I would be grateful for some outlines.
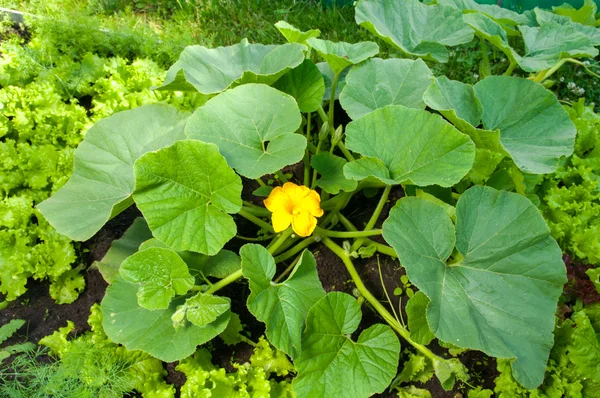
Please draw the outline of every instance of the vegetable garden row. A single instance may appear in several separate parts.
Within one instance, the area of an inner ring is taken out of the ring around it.
[[[0,392],[9,396],[120,396],[136,392],[145,397],[366,397],[370,396],[433,397],[593,397],[600,396],[600,181],[600,119],[590,102],[565,98],[594,93],[600,32],[593,0],[577,10],[569,6],[520,13],[468,0],[417,1],[361,0],[355,4],[355,23],[372,35],[373,41],[350,43],[322,39],[319,29],[301,30],[282,20],[275,25],[287,44],[254,44],[245,39],[234,45],[214,48],[188,45],[166,71],[151,60],[67,54],[21,32],[0,46],[0,291],[4,296],[0,341],[8,340],[0,354]],[[30,279],[44,280],[55,303],[76,306],[85,297],[89,328],[60,316],[59,305],[41,323],[60,322],[38,341],[43,349],[12,335],[25,326]],[[471,70],[451,70],[465,51],[473,60]]]

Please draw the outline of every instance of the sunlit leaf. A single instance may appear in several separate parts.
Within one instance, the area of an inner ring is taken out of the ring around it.
[[[344,42],[335,42],[313,38],[306,41],[327,63],[335,74],[339,74],[349,66],[358,64],[374,56],[379,52],[379,48],[377,44],[373,42],[361,42],[352,44]]]

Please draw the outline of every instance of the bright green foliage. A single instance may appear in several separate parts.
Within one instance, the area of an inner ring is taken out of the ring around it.
[[[472,165],[476,147],[470,139],[440,117],[424,110],[407,108],[403,106],[395,105],[376,110],[363,117],[348,124],[346,131],[346,144],[348,148],[363,155],[361,159],[344,165],[344,175],[348,178],[360,180],[370,177],[374,177],[387,184],[394,185],[406,182],[417,185],[428,185],[435,184],[446,187],[456,183],[468,172]]]
[[[211,354],[203,349],[197,351],[193,356],[182,360],[175,369],[186,374],[186,381],[181,390],[181,398],[210,397],[249,398],[254,397],[290,398],[294,396],[290,382],[285,380],[280,382],[270,379],[275,374],[281,376],[286,375],[294,369],[292,365],[281,352],[271,348],[269,343],[262,337],[254,350],[249,363],[242,364],[234,363],[235,372],[227,373],[225,369],[219,368],[211,363]]]
[[[230,320],[226,328],[219,336],[223,341],[226,344],[230,346],[237,344],[245,340],[245,337],[241,333],[244,328],[239,316],[232,311]]]
[[[555,95],[539,84],[526,79],[521,78],[498,76],[491,76],[476,84],[474,90],[483,107],[482,125],[487,130],[499,130],[501,144],[511,156],[519,168],[524,172],[536,174],[548,173],[554,171],[561,156],[569,156],[572,152],[576,131],[575,127],[559,103]]]
[[[345,80],[346,84],[340,95],[340,103],[352,119],[356,119],[376,109],[389,105],[401,105],[411,108],[425,109],[423,98],[424,93],[431,83],[433,76],[431,71],[422,60],[388,59],[373,58],[350,70]]]
[[[594,113],[592,107],[586,107],[582,100],[571,108],[567,108],[572,120],[577,127],[577,136],[574,155],[561,161],[556,171],[551,175],[546,176],[539,184],[537,193],[542,200],[540,207],[554,237],[565,251],[569,251],[579,258],[593,264],[600,263],[600,187],[598,183],[600,176],[600,116]]]
[[[338,75],[344,70],[350,66],[358,64],[374,56],[379,52],[379,48],[377,44],[373,42],[361,42],[353,44],[344,42],[334,42],[315,38],[307,39],[307,44],[319,54],[326,62],[332,70],[334,75]]]
[[[290,96],[263,84],[247,84],[223,93],[210,100],[192,115],[186,127],[186,134],[191,138],[216,144],[230,166],[243,176],[250,178],[258,178],[266,174],[273,173],[287,165],[295,163],[302,159],[306,145],[306,138],[295,133],[301,122],[301,115],[295,100]]]
[[[240,249],[243,276],[248,279],[251,291],[247,304],[250,311],[259,320],[266,324],[266,334],[270,342],[276,347],[287,354],[293,359],[297,358],[301,352],[301,334],[304,327],[304,321],[309,309],[326,294],[320,283],[316,268],[316,262],[312,254],[308,251],[303,252],[298,262],[286,280],[278,283],[272,281],[276,271],[276,264],[271,254],[262,246],[254,244],[247,244]]]
[[[435,337],[431,332],[427,319],[426,312],[428,306],[430,302],[429,298],[422,292],[417,292],[414,296],[409,299],[405,307],[408,318],[408,325],[411,337],[417,343],[425,345],[429,344]]]
[[[41,212],[58,231],[75,240],[86,240],[95,234],[108,220],[128,207],[133,203],[131,197],[135,183],[133,169],[134,162],[145,153],[159,149],[185,137],[183,133],[183,124],[187,115],[179,112],[174,108],[164,105],[154,104],[118,113],[95,124],[87,133],[84,140],[75,151],[74,168],[73,174],[67,183],[49,199],[37,206]]]
[[[51,396],[62,396],[87,398],[106,397],[120,397],[129,392],[137,391],[144,397],[157,397],[170,398],[174,396],[174,388],[163,381],[166,374],[161,362],[140,351],[129,351],[109,340],[101,327],[102,315],[97,304],[91,307],[91,314],[88,321],[92,330],[71,340],[67,340],[74,330],[74,324],[69,321],[67,326],[42,339],[39,343],[50,348],[57,361],[43,364],[35,360],[40,351],[25,355],[16,355],[9,371],[0,367],[0,395],[5,396],[40,398]],[[14,377],[6,378],[9,373]]]
[[[28,342],[20,344],[15,344],[1,348],[0,349],[0,363],[5,359],[10,357],[11,355],[29,351],[35,349],[35,344]],[[0,346],[5,341],[11,337],[25,324],[25,320],[19,319],[12,319],[10,322],[0,327]],[[0,372],[0,381],[2,380],[1,371]]]
[[[108,283],[112,283],[116,276],[123,261],[136,252],[142,243],[152,238],[152,234],[146,222],[142,217],[137,217],[121,238],[113,241],[110,248],[101,261],[94,262],[93,266],[97,267],[103,277]]]
[[[406,387],[398,388],[398,398],[432,398],[431,394],[428,390],[416,387],[413,385],[411,385]]]
[[[116,343],[122,344],[130,350],[140,350],[166,362],[171,362],[182,359],[194,353],[197,346],[211,340],[224,330],[229,321],[230,311],[226,312],[215,321],[203,327],[199,327],[191,323],[187,323],[183,326],[176,328],[173,324],[172,317],[178,306],[183,304],[184,298],[175,298],[167,309],[151,311],[139,306],[137,295],[138,287],[134,284],[128,282],[118,276],[107,289],[106,294],[102,302],[102,312],[106,314],[103,323],[103,327],[108,337]]]
[[[331,97],[332,84],[335,77],[333,71],[329,65],[325,62],[320,62],[316,64],[319,69],[324,79],[325,85],[325,92],[323,98],[324,101],[329,101]],[[345,78],[351,69],[352,68],[347,68],[341,72],[338,79],[338,83],[336,87],[335,99],[338,99],[341,91],[345,85]]]
[[[325,85],[323,76],[317,66],[311,60],[307,59],[301,64],[284,75],[274,84],[274,87],[290,95],[295,98],[301,112],[307,113],[316,111],[321,104],[323,96],[325,92]]]
[[[432,109],[439,111],[462,131],[468,133],[468,127],[464,124],[466,123],[472,127],[477,127],[480,123],[483,113],[483,108],[473,89],[473,86],[457,81],[449,80],[446,76],[442,76],[435,79],[434,83],[428,87],[423,96],[424,102]]]
[[[562,5],[557,7],[553,7],[553,10],[556,14],[570,18],[572,22],[593,26],[597,26],[598,24],[596,19],[597,7],[596,3],[592,0],[584,0],[584,5],[579,9],[574,8],[571,4],[566,3]]]
[[[432,332],[438,338],[461,347],[479,349],[493,356],[517,359],[512,364],[515,377],[526,387],[535,388],[542,382],[545,366],[553,340],[552,333],[556,304],[566,278],[560,249],[551,237],[543,219],[531,202],[522,196],[486,187],[473,187],[461,195],[456,208],[456,228],[442,207],[419,198],[404,198],[392,209],[389,219],[383,224],[384,238],[395,248],[410,280],[432,300],[427,308],[427,319]],[[452,254],[453,260],[446,262]]]
[[[343,171],[344,165],[348,163],[345,159],[327,152],[323,152],[316,155],[311,158],[311,166],[322,176],[316,181],[316,185],[331,194],[337,194],[341,191],[351,192],[356,189],[358,184],[356,180],[345,178]]]
[[[425,383],[434,376],[434,371],[432,362],[422,355],[408,351],[408,359],[403,361],[401,370],[391,384],[391,388],[397,387],[403,383]]]
[[[508,9],[492,4],[480,4],[472,0],[438,0],[438,3],[444,5],[459,9],[465,12],[479,12],[489,17],[502,24],[509,25],[521,25],[529,23],[529,19],[524,15]]]
[[[174,296],[185,294],[194,284],[194,279],[190,274],[186,264],[175,251],[163,248],[149,248],[133,255],[124,260],[120,267],[119,272],[125,281],[138,285],[137,297],[140,306],[150,310],[167,309]]]
[[[232,218],[228,213],[235,213],[241,209],[242,181],[229,166],[215,145],[191,140],[185,140],[176,143],[169,147],[142,156],[135,164],[135,190],[133,198],[146,219],[155,237],[175,250],[181,251],[186,250],[212,255],[218,253],[226,242],[235,236],[237,229]]]
[[[305,32],[302,31],[285,21],[279,21],[274,25],[279,31],[286,39],[290,43],[295,43],[306,44],[307,40],[314,37],[315,38],[320,36],[320,29],[311,29]]]
[[[302,45],[293,43],[277,45],[249,44],[247,39],[243,39],[240,43],[232,46],[209,49],[200,45],[186,47],[175,64],[168,69],[165,83],[158,89],[162,90],[183,91],[196,90],[203,94],[216,94],[239,85],[249,83],[257,83],[272,84],[288,71],[300,65],[304,59],[303,51],[306,47]]]
[[[409,56],[417,56],[424,59],[442,62],[448,62],[448,51],[446,46],[454,46],[471,41],[473,37],[473,31],[464,23],[461,11],[442,5],[426,5],[417,0],[396,1],[374,0],[359,0],[356,6],[356,22],[360,25]]]
[[[309,310],[306,321],[306,329],[303,334],[301,355],[294,361],[298,374],[293,383],[294,391],[299,398],[344,396],[350,398],[366,397],[384,390],[389,384],[395,374],[399,357],[400,345],[398,338],[389,326],[380,324],[374,325],[361,332],[356,342],[349,337],[358,327],[362,316],[359,303],[349,295],[338,292],[331,292],[321,299]]]
[[[535,8],[534,11],[537,22],[541,27],[548,24],[555,24],[572,26],[574,28],[578,31],[584,34],[589,38],[592,45],[596,46],[600,45],[600,30],[595,27],[586,25],[572,21],[568,16],[559,15],[555,13],[538,8]],[[595,3],[591,2],[595,6]]]
[[[215,321],[220,316],[230,309],[230,299],[228,298],[211,295],[200,292],[194,296],[186,300],[184,304],[178,307],[172,318],[175,327],[181,327],[185,319],[197,326],[203,327]]]

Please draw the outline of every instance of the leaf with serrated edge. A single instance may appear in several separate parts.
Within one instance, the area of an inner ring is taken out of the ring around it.
[[[377,44],[373,42],[361,42],[352,44],[344,42],[335,42],[312,38],[306,41],[327,63],[335,74],[339,74],[349,66],[358,64],[374,56],[379,52],[379,48]]]
[[[175,327],[180,327],[184,324],[183,320],[184,316],[190,322],[198,326],[203,327],[217,320],[219,316],[230,310],[230,298],[224,297],[216,296],[200,292],[192,297],[187,299],[184,304],[178,307],[172,317]]]
[[[235,236],[237,229],[232,217],[227,213],[235,213],[240,210],[242,203],[241,197],[242,185],[241,180],[227,164],[215,145],[192,140],[185,140],[163,149],[145,155],[135,163],[136,189],[133,197],[155,237],[177,251],[188,250],[210,255],[218,253],[226,242]]]
[[[444,62],[448,62],[448,51],[445,46],[454,46],[469,42],[473,39],[473,31],[464,23],[461,11],[450,7],[439,5],[426,5],[417,0],[390,1],[384,0],[361,0],[356,3],[355,15],[356,23],[408,55],[417,56],[429,60]]]
[[[490,76],[474,85],[474,90],[484,109],[482,121],[485,130],[499,130],[501,144],[522,171],[533,174],[542,174],[554,171],[561,156],[568,156],[572,153],[576,134],[576,128],[554,94],[538,83],[523,78],[503,76]]]
[[[129,350],[141,350],[165,362],[173,362],[188,357],[196,351],[198,345],[208,342],[225,330],[230,318],[230,310],[223,314],[214,322],[202,327],[189,323],[177,329],[173,327],[172,317],[177,307],[185,302],[183,298],[175,298],[167,309],[150,311],[138,305],[136,294],[137,286],[124,280],[119,276],[108,288],[102,302],[102,311],[103,317],[102,326],[109,339],[118,344],[122,344]]]
[[[475,153],[475,146],[469,138],[439,116],[420,109],[413,109],[395,105],[378,109],[348,124],[346,130],[346,145],[348,149],[363,154],[362,158],[344,165],[344,176],[358,180],[370,177],[374,177],[389,185],[401,184],[405,182],[423,186],[435,184],[446,187],[459,182],[472,166]]]
[[[343,173],[343,168],[346,163],[348,163],[345,159],[331,154],[327,152],[323,152],[316,155],[311,158],[311,166],[322,176],[316,181],[316,185],[331,194],[337,194],[341,191],[350,192],[355,190],[358,184],[355,180],[346,178]]]
[[[306,137],[294,133],[301,125],[301,115],[297,103],[292,97],[273,88],[262,84],[247,84],[223,93],[212,99],[194,112],[186,126],[186,133],[190,138],[216,144],[221,154],[227,159],[227,163],[243,176],[254,179],[277,171],[288,165],[296,163],[302,159],[306,146]]]
[[[96,123],[86,134],[85,138],[75,151],[73,174],[67,183],[49,199],[38,205],[39,210],[54,228],[60,233],[74,240],[84,241],[92,237],[110,218],[114,217],[133,203],[131,197],[135,184],[133,168],[134,162],[145,153],[162,148],[184,138],[183,129],[187,114],[181,113],[174,108],[166,105],[153,104],[117,113]]]
[[[320,36],[320,29],[312,29],[305,32],[300,30],[292,25],[285,21],[279,21],[274,25],[279,31],[286,39],[290,43],[295,43],[306,44],[306,42],[309,38],[318,37]]]
[[[275,262],[271,254],[262,246],[254,244],[247,244],[241,248],[242,266],[243,275],[249,280],[251,294],[248,300],[248,308],[255,317],[266,324],[266,334],[269,340],[273,345],[293,358],[299,356],[301,345],[301,335],[306,315],[312,305],[325,295],[317,274],[315,259],[309,251],[304,251],[300,259],[286,280],[279,283],[271,282],[276,270]]]
[[[360,305],[352,296],[339,292],[331,292],[321,299],[308,312],[305,330],[302,337],[302,353],[294,362],[298,373],[293,382],[293,388],[298,398],[326,398],[330,397],[361,398],[382,392],[389,385],[397,371],[400,347],[398,338],[389,326],[380,324],[374,325],[363,331],[355,343],[349,336],[357,329],[361,319]]]
[[[432,82],[433,75],[431,71],[422,60],[388,59],[373,58],[351,69],[346,78],[346,84],[340,94],[340,103],[352,119],[356,119],[376,109],[389,105],[403,105],[410,108],[425,109],[423,94]]]
[[[194,278],[190,275],[187,265],[174,250],[163,248],[151,248],[139,252],[127,258],[121,265],[119,272],[123,279],[139,286],[137,294],[139,305],[149,310],[164,309],[168,308],[173,296],[185,294],[194,284]]]
[[[216,94],[239,85],[249,83],[257,83],[272,84],[289,70],[301,64],[304,59],[305,46],[300,44],[269,45],[257,44],[249,44],[247,39],[243,39],[240,43],[230,46],[211,49],[198,45],[186,47],[180,55],[179,60],[169,68],[165,82],[158,90],[188,91],[198,91],[204,94]]]
[[[398,254],[410,280],[431,299],[427,312],[427,319],[432,332],[440,339],[461,347],[481,350],[489,355],[501,358],[516,358],[512,365],[515,378],[527,388],[536,388],[543,380],[546,362],[553,343],[554,315],[558,299],[566,280],[561,251],[536,207],[524,196],[487,187],[474,186],[461,195],[456,208],[456,228],[442,207],[420,198],[402,198],[396,205],[383,225],[383,236]],[[463,258],[446,263],[455,246]]]

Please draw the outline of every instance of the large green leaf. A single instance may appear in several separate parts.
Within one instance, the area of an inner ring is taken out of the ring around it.
[[[464,20],[477,34],[477,36],[484,38],[502,51],[512,63],[518,63],[517,59],[521,58],[519,54],[512,48],[508,42],[508,37],[506,32],[502,25],[497,22],[493,19],[482,13],[468,13],[464,15]]]
[[[379,324],[371,326],[360,334],[356,342],[349,337],[358,327],[362,316],[360,306],[354,298],[342,292],[334,292],[328,294],[320,300],[309,310],[302,339],[302,351],[300,357],[294,361],[298,374],[293,383],[293,388],[298,398],[327,398],[331,397],[364,398],[383,391],[389,385],[397,370],[400,346],[399,340],[389,326]]]
[[[481,350],[491,356],[516,359],[512,365],[515,378],[527,388],[534,388],[541,384],[548,355],[553,343],[554,315],[562,287],[566,280],[561,251],[536,207],[526,198],[518,194],[476,185],[461,195],[456,208],[456,228],[443,208],[424,199],[412,197],[401,199],[391,211],[388,219],[383,223],[383,237],[394,248],[410,279],[431,301],[427,309],[427,320],[432,332],[440,339],[461,347]],[[457,251],[448,262],[455,246]]]
[[[426,5],[417,0],[390,1],[384,0],[359,0],[356,6],[355,18],[357,23],[406,54],[440,62],[448,62],[448,51],[445,46],[454,46],[469,42],[473,39],[473,31],[464,23],[461,10],[441,5]]]
[[[272,281],[276,271],[276,264],[271,254],[262,246],[254,244],[247,244],[241,248],[242,266],[243,275],[248,279],[251,291],[247,304],[250,311],[256,318],[266,324],[266,334],[269,340],[273,345],[287,354],[292,358],[297,358],[301,350],[301,334],[304,327],[305,318],[310,308],[325,295],[316,270],[316,262],[312,254],[305,250],[289,276],[284,282],[277,283]]]
[[[240,210],[242,203],[241,197],[242,185],[241,180],[227,164],[215,145],[191,140],[183,140],[156,152],[146,154],[135,163],[136,188],[133,198],[146,219],[153,235],[173,249],[179,251],[188,250],[213,255],[220,251],[225,243],[235,236],[237,229],[235,223],[229,213],[235,213]]]
[[[279,21],[274,25],[279,31],[286,39],[290,43],[295,43],[306,44],[306,40],[311,38],[320,36],[320,29],[312,29],[308,31],[304,32],[285,21]]]
[[[306,113],[316,111],[321,104],[325,89],[325,83],[320,71],[316,65],[311,61],[307,59],[299,66],[293,69],[287,73],[275,83],[274,87],[290,95],[296,99],[300,111]]]
[[[345,178],[343,171],[344,165],[349,163],[344,159],[328,152],[323,152],[313,156],[311,159],[311,166],[322,176],[316,181],[316,185],[331,194],[337,194],[341,191],[351,192],[357,188],[358,184],[356,180]]]
[[[108,283],[112,283],[118,273],[121,264],[124,260],[138,251],[142,243],[152,238],[152,234],[146,222],[142,217],[138,217],[134,221],[132,225],[128,228],[121,238],[113,241],[108,251],[101,261],[94,261],[93,266],[97,267],[103,277]]]
[[[374,56],[379,52],[379,48],[377,44],[373,42],[361,42],[352,44],[344,42],[334,42],[315,38],[307,39],[307,42],[327,63],[336,75],[340,73],[349,66],[358,64]]]
[[[241,84],[252,83],[272,84],[289,70],[301,64],[304,59],[304,51],[306,47],[300,44],[269,45],[257,44],[249,44],[246,38],[239,43],[232,46],[211,49],[198,45],[186,47],[181,54],[179,60],[169,68],[165,82],[158,90],[192,91],[196,90],[204,94],[216,94]]]
[[[525,25],[529,23],[529,18],[514,11],[491,4],[480,4],[473,0],[437,0],[438,3],[444,5],[459,9],[463,11],[470,12],[476,11],[484,14],[502,24],[517,26],[518,25]]]
[[[537,8],[534,9],[535,16],[537,21],[540,26],[551,24],[567,25],[571,26],[580,32],[586,35],[590,40],[592,45],[596,46],[600,45],[600,30],[593,26],[589,26],[574,22],[567,16],[559,15],[555,13]]]
[[[525,78],[497,76],[491,76],[477,83],[474,87],[475,92],[483,107],[483,127],[487,130],[499,130],[501,144],[510,155],[519,168],[525,172],[535,174],[549,173],[554,171],[561,156],[568,156],[572,153],[576,134],[576,129],[569,117],[558,101],[555,95],[539,84]]]
[[[203,327],[217,320],[222,315],[230,310],[230,299],[226,297],[222,297],[200,292],[192,297],[187,299],[183,305],[178,306],[171,318],[173,322],[174,327],[178,328],[185,325],[185,319],[197,326]]]
[[[569,18],[574,22],[586,25],[595,26],[599,25],[596,19],[597,10],[597,6],[595,0],[584,0],[583,6],[579,9],[574,8],[571,4],[567,3],[563,3],[561,6],[553,7],[553,12],[561,16],[565,16]]]
[[[143,106],[135,109],[118,113],[96,123],[87,133],[83,141],[75,151],[73,173],[67,184],[47,200],[38,205],[39,209],[52,226],[60,233],[74,240],[84,241],[92,237],[108,220],[121,212],[132,204],[131,195],[134,189],[134,179],[133,166],[135,161],[145,153],[170,145],[177,140],[184,139],[183,129],[187,114],[180,113],[173,107],[155,104]]]
[[[358,180],[373,176],[387,184],[400,184],[406,182],[422,186],[435,184],[446,187],[459,182],[472,166],[475,153],[475,146],[469,138],[439,116],[420,109],[413,109],[395,105],[378,109],[348,124],[346,131],[346,144],[349,149],[362,154],[362,158],[344,165],[344,176]]]
[[[174,327],[171,318],[179,305],[183,304],[184,298],[175,298],[167,309],[150,311],[139,306],[136,295],[137,285],[125,281],[119,276],[107,289],[106,294],[102,302],[103,328],[110,340],[118,344],[122,344],[129,350],[141,350],[165,362],[172,362],[188,357],[196,351],[197,346],[211,340],[225,329],[229,321],[231,311],[226,311],[213,322],[203,327],[188,323],[178,328]]]
[[[121,265],[119,272],[125,281],[138,285],[137,297],[139,305],[149,310],[166,309],[175,295],[184,295],[194,284],[194,278],[190,275],[187,265],[174,250],[163,248],[151,248],[134,254],[126,259]]]
[[[431,71],[423,61],[419,59],[415,61],[404,59],[385,59],[373,58],[356,67],[352,68],[346,77],[346,84],[340,95],[340,103],[352,119],[356,119],[376,109],[389,105],[401,105],[411,108],[424,109],[423,94],[432,82],[433,75]]]
[[[534,72],[550,68],[554,66],[563,58],[592,58],[598,55],[598,50],[594,48],[590,39],[587,35],[579,31],[574,27],[569,25],[547,24],[540,27],[519,26],[525,45],[525,56],[517,58],[519,64],[522,69],[528,72]]]
[[[254,179],[280,170],[285,166],[296,163],[302,159],[306,145],[306,137],[294,133],[301,125],[301,115],[295,100],[290,96],[268,86],[260,84],[247,84],[228,91],[212,99],[193,113],[186,126],[186,134],[191,138],[216,144],[230,166],[243,176]]]

